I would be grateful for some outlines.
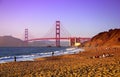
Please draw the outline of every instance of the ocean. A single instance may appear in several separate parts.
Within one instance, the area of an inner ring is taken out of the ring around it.
[[[77,53],[81,51],[84,51],[84,49],[78,48],[64,47],[0,47],[0,63],[13,62],[14,61],[14,57],[16,57],[16,61],[34,61],[35,58],[45,57],[49,57],[52,56],[52,51],[53,53],[54,51],[54,55],[53,56],[55,56],[67,54],[72,54]]]

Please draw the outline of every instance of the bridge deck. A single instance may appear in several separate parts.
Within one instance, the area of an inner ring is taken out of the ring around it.
[[[30,39],[27,41],[32,41],[45,40],[54,40],[59,39],[57,38],[33,38],[35,39]],[[59,38],[61,40],[66,40],[75,39],[77,37],[66,37],[68,38],[64,37],[66,38]],[[89,40],[91,38],[79,38],[77,39],[84,40]]]

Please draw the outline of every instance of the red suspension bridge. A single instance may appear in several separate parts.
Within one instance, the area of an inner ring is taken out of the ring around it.
[[[71,36],[68,36],[68,33],[66,37],[62,37],[62,35],[66,34],[64,32],[65,32],[65,30],[62,31],[62,29],[61,29],[61,24],[60,21],[56,21],[56,25],[55,25],[55,34],[54,34],[54,37],[45,37],[45,38],[32,38],[32,39],[28,39],[29,37],[28,37],[28,29],[25,29],[25,41],[28,44],[29,41],[39,41],[39,40],[55,40],[55,44],[57,47],[60,47],[60,42],[61,40],[69,40],[69,44],[70,44],[70,46],[75,46],[76,43],[81,43],[81,41],[87,41],[90,40],[90,38],[84,37],[83,39],[82,37],[71,37]],[[54,31],[50,32],[51,33]],[[63,32],[63,33],[62,33]]]

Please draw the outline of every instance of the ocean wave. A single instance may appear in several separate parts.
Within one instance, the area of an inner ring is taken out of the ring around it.
[[[56,51],[46,52],[45,53],[41,52],[43,53],[32,53],[29,55],[23,55],[15,56],[17,61],[34,61],[35,58],[48,57],[52,56],[52,53],[54,52],[54,56],[62,55],[67,54],[71,54],[78,53],[84,51],[84,49],[76,48],[67,48],[67,49]],[[13,62],[14,60],[14,56],[7,56],[3,57],[0,57],[0,63]]]

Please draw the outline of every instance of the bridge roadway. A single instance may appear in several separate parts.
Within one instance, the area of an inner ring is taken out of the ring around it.
[[[32,41],[45,40],[54,40],[59,39],[57,38],[32,38],[34,39],[29,39],[26,41]],[[65,40],[76,39],[76,38],[82,40],[89,40],[91,38],[86,38],[74,37],[66,37],[68,38],[64,37],[63,38],[59,38],[61,40]]]

